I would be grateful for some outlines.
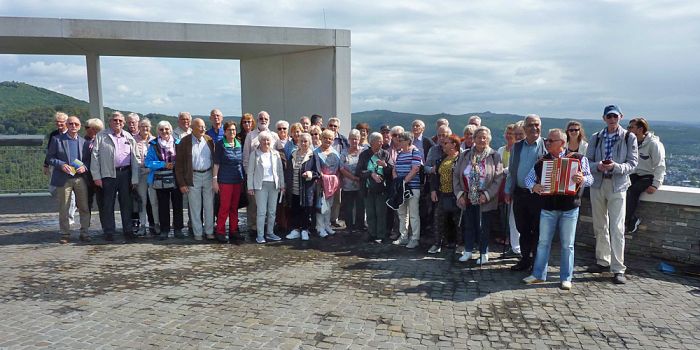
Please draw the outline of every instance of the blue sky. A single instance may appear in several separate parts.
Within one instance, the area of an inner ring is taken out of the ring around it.
[[[0,16],[16,16],[158,21],[350,29],[352,33],[352,108],[354,112],[377,109],[430,114],[443,112],[457,114],[482,111],[522,114],[536,113],[546,117],[598,118],[605,104],[617,103],[628,117],[642,115],[650,119],[696,121],[700,102],[700,1],[413,1],[152,1],[0,0]],[[205,115],[212,107],[219,107],[228,115],[241,114],[238,61],[102,57],[104,105],[119,109],[174,114],[182,110]],[[17,80],[44,87],[83,99],[88,99],[84,57],[0,55],[0,80]]]

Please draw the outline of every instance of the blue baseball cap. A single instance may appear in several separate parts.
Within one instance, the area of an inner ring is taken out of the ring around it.
[[[607,116],[609,114],[615,114],[619,116],[623,115],[622,114],[619,108],[615,105],[609,105],[605,107],[604,110],[603,116]]]

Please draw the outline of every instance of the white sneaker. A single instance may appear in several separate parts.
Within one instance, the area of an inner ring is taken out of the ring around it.
[[[305,241],[309,240],[309,231],[305,230],[302,230],[301,235],[301,239]]]
[[[437,245],[433,245],[429,248],[428,253],[429,254],[436,254],[441,252],[441,247],[440,247]]]
[[[477,264],[480,265],[482,265],[488,262],[488,254],[481,254],[480,258],[477,260]]]
[[[256,241],[258,244],[262,244],[266,243],[266,241],[264,237],[260,236],[258,236],[257,238],[256,236]]]
[[[319,230],[318,228],[319,236],[322,238],[324,238],[328,236],[328,234],[324,228],[320,228]]]
[[[463,254],[464,252],[464,246],[462,245],[457,245],[455,248],[455,254]]]
[[[470,260],[472,255],[472,253],[465,250],[465,251],[462,252],[462,256],[459,259],[460,262],[466,262]]]
[[[394,245],[407,245],[409,242],[410,241],[406,238],[401,238],[401,237],[391,243]]]
[[[285,236],[285,238],[290,240],[294,239],[298,239],[300,237],[300,233],[298,230],[294,229],[289,234]]]
[[[325,231],[330,235],[334,235],[335,233],[335,231],[331,228],[330,224],[329,226],[326,226]]]
[[[279,241],[283,239],[281,238],[274,233],[270,233],[266,235],[265,238],[270,241]]]
[[[411,249],[413,249],[419,246],[419,244],[418,240],[411,239],[406,246],[406,248]]]
[[[571,290],[572,286],[572,282],[570,281],[562,281],[561,284],[561,289],[564,290]]]
[[[533,284],[545,282],[546,281],[541,280],[536,277],[532,275],[525,277],[522,281],[526,284]]]

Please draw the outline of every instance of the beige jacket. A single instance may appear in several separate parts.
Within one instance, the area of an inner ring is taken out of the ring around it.
[[[491,149],[491,151],[485,160],[485,182],[484,187],[479,191],[487,197],[487,203],[480,205],[481,212],[491,211],[497,209],[498,203],[498,192],[504,175],[503,166],[499,153],[495,150]],[[462,152],[456,162],[453,172],[453,189],[455,196],[459,199],[462,195],[466,195],[467,190],[465,186],[465,182],[463,173],[470,161],[476,151],[476,147],[472,147],[469,151]]]
[[[263,166],[261,157],[263,153],[257,148],[252,154],[252,156],[249,162],[246,170],[247,180],[247,185],[249,190],[261,190],[263,182]],[[271,149],[273,166],[272,171],[276,189],[280,190],[285,188],[285,184],[283,168],[280,152]]]

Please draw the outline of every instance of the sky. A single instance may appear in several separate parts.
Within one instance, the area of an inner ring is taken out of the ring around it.
[[[519,114],[536,113],[544,117],[567,118],[600,118],[604,105],[617,104],[626,116],[644,116],[652,120],[699,121],[700,98],[700,2],[655,0],[621,1],[409,1],[352,1],[288,0],[284,1],[214,0],[205,1],[157,0],[152,1],[0,0],[0,16],[13,16],[151,21],[346,29],[351,30],[352,112],[380,109],[423,114],[449,113],[458,114],[485,111]],[[104,106],[125,110],[171,114],[186,110],[196,114],[207,114],[211,108],[218,107],[227,115],[241,115],[239,61],[186,59],[101,57]],[[0,55],[0,80],[22,81],[87,100],[87,82],[84,56]]]

